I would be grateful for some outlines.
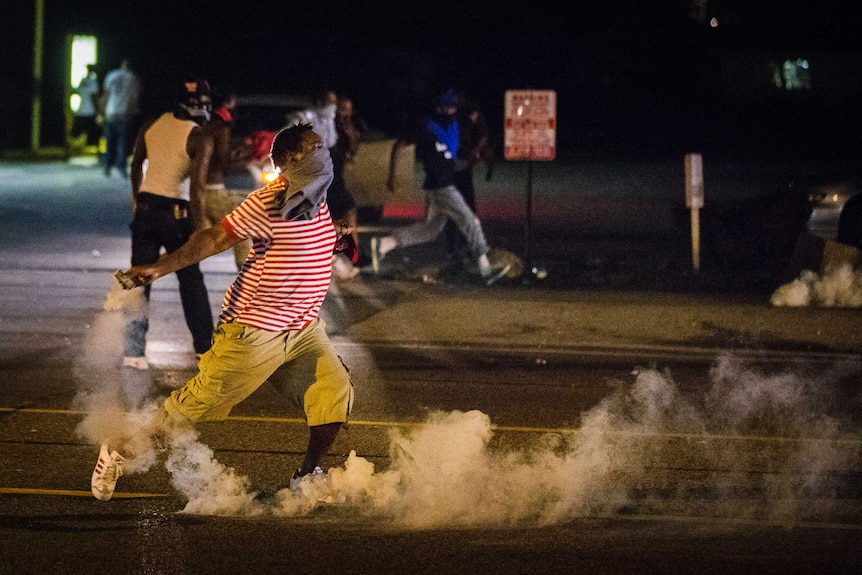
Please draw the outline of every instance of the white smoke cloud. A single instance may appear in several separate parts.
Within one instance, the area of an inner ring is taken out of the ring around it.
[[[227,467],[217,461],[211,449],[198,441],[197,433],[193,431],[176,434],[171,443],[170,454],[165,465],[171,476],[172,485],[188,500],[184,512],[205,515],[229,515],[252,516],[262,514],[263,508],[255,502],[255,493],[249,491],[250,484],[248,479],[237,474],[233,468]]]
[[[809,496],[823,490],[835,470],[859,465],[849,453],[836,447],[842,434],[852,433],[837,415],[828,413],[840,404],[823,387],[849,373],[858,373],[858,366],[844,366],[814,378],[785,372],[771,374],[752,369],[731,356],[720,357],[710,373],[712,385],[704,397],[687,398],[667,372],[640,368],[632,385],[623,386],[581,417],[580,425],[569,433],[547,433],[518,449],[491,447],[495,432],[489,416],[478,411],[433,412],[421,426],[391,431],[389,468],[381,471],[353,450],[342,466],[331,468],[325,478],[305,478],[298,494],[284,488],[268,498],[257,498],[247,479],[217,461],[209,448],[199,442],[193,432],[175,438],[167,465],[175,489],[187,499],[184,513],[248,516],[296,516],[308,514],[321,505],[350,506],[360,515],[377,517],[403,529],[557,524],[576,518],[620,513],[630,506],[643,503],[645,484],[654,483],[671,454],[661,443],[685,435],[689,457],[699,461],[697,468],[731,470],[707,486],[715,512],[727,517],[791,522],[813,512],[822,513],[838,503],[836,499]],[[761,455],[743,447],[749,437],[756,439],[774,433],[785,454],[776,460],[759,462]],[[699,502],[678,485],[671,497],[676,508]],[[736,475],[746,475],[746,488],[758,491],[756,497],[742,496]],[[765,465],[766,473],[750,470]]]
[[[77,427],[77,434],[92,443],[99,444],[107,438],[131,434],[147,416],[146,400],[150,391],[149,372],[121,367],[124,350],[124,323],[126,318],[138,315],[145,311],[147,303],[141,290],[124,290],[117,280],[113,279],[103,305],[103,311],[97,315],[86,333],[81,354],[76,361],[73,371],[79,386],[71,407],[90,413]]]
[[[859,469],[859,457],[854,449],[841,449],[841,437],[859,435],[844,416],[862,407],[845,401],[836,382],[858,377],[859,365],[847,363],[812,374],[756,370],[730,354],[719,357],[709,373],[710,387],[699,397],[679,388],[669,371],[637,368],[631,384],[622,384],[593,408],[581,414],[577,427],[565,432],[540,434],[517,448],[503,447],[512,443],[493,441],[497,434],[490,415],[477,411],[432,412],[422,425],[391,430],[388,468],[381,470],[352,450],[343,465],[331,468],[324,477],[304,477],[297,494],[285,488],[263,498],[238,471],[219,462],[211,448],[201,443],[195,431],[179,432],[168,438],[168,456],[156,450],[148,438],[128,445],[126,474],[144,472],[163,459],[175,490],[187,501],[183,513],[234,516],[302,516],[325,504],[349,507],[359,515],[376,517],[398,528],[495,527],[556,524],[578,518],[622,513],[652,500],[679,509],[701,504],[704,490],[717,516],[791,522],[809,514],[829,512],[838,502],[828,488],[837,470]],[[91,412],[79,428],[81,435],[97,443],[107,435],[129,435],[154,414],[155,406],[123,412],[126,400],[117,383],[117,347],[123,316],[108,308],[95,324],[81,368],[82,388],[75,405]],[[658,489],[664,468],[689,465],[695,470],[721,470],[694,488],[677,481],[670,488]],[[750,441],[771,442],[781,450],[779,458],[750,449]]]
[[[853,266],[847,262],[830,268],[822,275],[809,270],[803,270],[798,278],[777,288],[773,293],[770,300],[772,305],[778,307],[804,307],[809,306],[832,307],[862,307],[862,270],[854,270]]]

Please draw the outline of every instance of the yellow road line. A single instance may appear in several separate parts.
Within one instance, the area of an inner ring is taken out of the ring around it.
[[[724,525],[796,528],[805,528],[862,531],[862,525],[845,523],[800,521],[786,522],[767,520],[727,518],[708,516],[655,515],[643,514],[604,514],[592,516],[579,516],[578,519],[598,519],[622,521],[638,521]],[[8,488],[0,488],[0,494],[21,495],[39,495],[93,498],[92,493],[88,491],[69,490]],[[112,499],[166,498],[169,494],[145,493],[131,493],[115,492]]]
[[[0,494],[19,495],[46,495],[61,496],[84,497],[93,498],[92,492],[88,491],[74,490],[38,489],[0,487]],[[162,498],[168,496],[167,494],[145,493],[129,493],[115,492],[112,498],[116,499]]]
[[[821,438],[811,437],[787,437],[752,435],[741,435],[673,432],[655,432],[639,431],[635,432],[619,431],[612,434],[636,437],[651,437],[702,440],[732,440],[782,443],[813,442],[862,446],[862,437]],[[494,431],[509,432],[577,434],[579,429],[555,427],[505,426],[492,424],[490,428]],[[85,416],[98,412],[59,409],[17,408],[0,407],[0,413],[16,412],[21,413],[50,414]],[[260,416],[229,416],[226,421],[241,421],[271,423],[288,423],[305,425],[305,419],[299,418]],[[418,427],[427,423],[425,422],[368,421],[358,420],[348,420],[348,426],[391,427]],[[121,414],[127,412],[115,412]]]

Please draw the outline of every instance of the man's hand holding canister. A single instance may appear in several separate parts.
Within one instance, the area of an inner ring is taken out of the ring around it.
[[[337,238],[334,253],[342,253],[353,263],[357,263],[359,254],[358,247],[353,238],[354,227],[343,219],[333,221]]]

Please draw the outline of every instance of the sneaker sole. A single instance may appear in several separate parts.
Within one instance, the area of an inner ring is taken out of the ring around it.
[[[148,361],[146,357],[123,357],[122,367],[130,367],[135,369],[144,371],[149,369]]]
[[[371,239],[371,264],[372,270],[375,274],[379,274],[380,255],[379,257],[379,238],[373,237]]]
[[[507,264],[497,272],[486,278],[486,286],[490,286],[503,277],[509,272],[511,268],[511,264]]]
[[[112,498],[113,492],[108,493],[104,493],[98,490],[94,486],[91,489],[93,495],[97,500],[102,501],[108,501]]]

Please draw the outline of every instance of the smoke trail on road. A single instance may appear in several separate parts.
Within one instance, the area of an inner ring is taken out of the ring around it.
[[[721,481],[710,485],[709,501],[722,517],[794,522],[814,508],[820,514],[836,501],[810,495],[828,491],[830,472],[860,465],[854,450],[838,450],[832,441],[853,432],[827,411],[841,411],[828,380],[841,379],[842,370],[814,379],[786,373],[771,375],[749,369],[729,356],[721,358],[711,372],[713,387],[697,404],[683,396],[668,373],[640,369],[632,386],[618,391],[584,414],[577,432],[567,436],[551,434],[543,437],[527,450],[502,452],[488,448],[492,428],[487,416],[478,412],[434,414],[426,424],[412,432],[393,434],[391,470],[361,478],[352,466],[364,467],[353,453],[342,470],[333,468],[329,475],[333,490],[346,500],[362,502],[404,527],[544,525],[568,521],[578,517],[615,514],[638,502],[639,490],[664,467],[674,465],[656,438],[688,436],[690,455],[698,461],[695,469],[738,469],[740,474],[753,474],[744,490],[756,490],[757,497],[741,497],[739,482]],[[743,436],[766,433],[800,440],[783,444],[781,457],[764,462],[746,460],[727,434]],[[675,485],[676,493],[662,495],[684,504],[691,495]],[[717,434],[726,435],[721,441],[702,439]]]
[[[247,480],[215,459],[211,450],[190,434],[175,442],[168,465],[175,488],[189,500],[183,512],[203,514],[296,516],[306,514],[323,504],[351,506],[361,515],[377,517],[405,529],[484,526],[547,525],[584,517],[618,514],[650,497],[673,501],[678,508],[703,495],[704,486],[689,490],[678,485],[645,496],[643,484],[660,483],[662,468],[690,464],[694,469],[725,469],[724,479],[712,480],[706,498],[717,516],[791,523],[812,512],[823,513],[838,502],[829,492],[829,479],[835,470],[860,467],[855,449],[840,449],[841,438],[859,432],[842,423],[842,408],[848,413],[860,406],[846,405],[835,393],[835,382],[850,373],[858,373],[858,366],[845,366],[815,377],[789,373],[768,374],[749,368],[731,356],[720,357],[711,371],[712,386],[703,398],[686,398],[668,373],[649,369],[636,370],[634,382],[617,390],[581,417],[580,425],[570,433],[547,433],[517,451],[491,447],[495,433],[489,415],[476,411],[435,412],[414,429],[391,431],[389,468],[377,473],[372,463],[352,451],[343,466],[330,469],[325,481],[303,480],[299,494],[283,489],[268,500],[256,500]],[[760,440],[772,433],[782,449],[772,459],[739,447],[750,438]],[[667,441],[687,441],[686,454],[694,463],[668,461]],[[741,488],[733,474],[746,475],[748,483]]]
[[[830,268],[822,275],[809,270],[803,271],[798,278],[777,288],[773,293],[770,300],[772,305],[778,307],[804,307],[808,306],[831,307],[862,307],[862,270],[854,270],[853,266],[847,262],[838,266]]]
[[[848,380],[858,382],[859,365],[847,364],[814,374],[755,370],[730,354],[719,357],[710,372],[711,385],[702,397],[683,394],[668,371],[636,368],[631,384],[622,384],[593,408],[581,414],[578,425],[570,431],[538,435],[517,449],[494,447],[492,417],[479,411],[432,412],[421,426],[391,430],[389,468],[378,472],[371,462],[352,451],[342,466],[330,469],[325,478],[305,478],[296,494],[285,488],[267,498],[259,498],[248,479],[217,460],[213,450],[199,441],[196,431],[183,431],[166,438],[170,452],[165,459],[146,436],[127,444],[127,474],[145,471],[163,458],[174,488],[186,499],[184,513],[235,516],[296,516],[310,513],[323,504],[349,506],[361,515],[379,518],[397,528],[490,527],[557,524],[577,518],[620,514],[652,500],[673,503],[676,510],[707,502],[716,516],[792,523],[813,513],[828,514],[839,501],[829,483],[839,469],[860,473],[858,429],[850,428],[851,414],[861,409],[856,390],[841,389]],[[72,405],[88,413],[76,431],[95,445],[109,437],[129,437],[151,417],[156,408],[129,396],[135,393],[121,367],[124,315],[142,309],[141,290],[123,290],[115,281],[87,337],[76,372],[81,387]],[[661,488],[664,469],[724,470],[694,487],[675,483]],[[745,444],[754,440],[767,444],[776,452],[771,457]]]
[[[124,353],[124,319],[145,313],[147,303],[141,289],[125,290],[114,278],[103,304],[103,310],[95,316],[92,326],[87,330],[81,353],[74,366],[74,374],[78,384],[78,390],[72,402],[73,408],[87,412],[87,417],[78,425],[77,434],[86,440],[97,445],[108,438],[126,435],[134,431],[152,410],[151,406],[145,406],[145,401],[150,391],[149,372],[121,366]]]

